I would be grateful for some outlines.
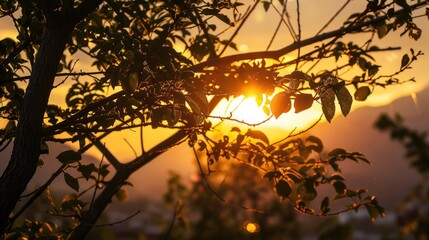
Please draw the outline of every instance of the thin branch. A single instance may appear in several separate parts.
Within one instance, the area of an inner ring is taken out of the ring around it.
[[[295,42],[287,46],[277,50],[269,51],[264,51],[245,53],[232,55],[224,57],[218,59],[214,59],[199,63],[193,66],[189,67],[189,70],[193,70],[196,71],[201,70],[207,67],[223,65],[227,65],[234,62],[247,60],[262,59],[268,59],[279,60],[280,57],[285,55],[300,48],[319,42],[332,38],[340,38],[345,35],[351,33],[358,31],[359,32],[364,27],[370,26],[388,19],[388,16],[381,16],[370,20],[357,23],[351,24],[347,27],[328,32],[303,40],[299,42]],[[410,9],[417,9],[428,4],[425,2],[421,2],[410,6]],[[394,15],[397,15],[401,13],[406,10],[401,9],[395,12]]]
[[[351,1],[352,0],[347,0],[342,6],[331,18],[316,34],[316,36],[318,35],[326,29],[339,14],[342,12]]]
[[[240,24],[236,29],[232,36],[230,37],[228,41],[225,45],[221,52],[220,51],[219,56],[221,56],[226,50],[236,36],[238,34],[242,27],[246,22],[248,18],[254,10],[256,7],[258,3],[259,5],[260,0],[257,0],[253,5],[249,12],[247,14],[243,19]]]
[[[48,188],[53,181],[67,168],[67,164],[64,164],[60,166],[44,184],[33,192],[32,193],[31,192],[32,196],[14,215],[14,216],[9,219],[8,228],[11,228],[19,216],[21,216],[24,211],[44,192],[46,188]],[[27,196],[29,196],[28,193]]]
[[[170,239],[171,234],[176,220],[179,215],[181,210],[182,210],[182,207],[179,207],[179,203],[177,200],[173,214],[172,219],[169,225],[169,227],[163,239],[167,240]]]
[[[143,126],[141,126],[140,129],[140,145],[142,154],[143,154],[145,153],[144,142]]]
[[[273,36],[272,36],[268,45],[266,49],[266,51],[268,51],[274,41],[274,40],[278,33],[282,23],[285,22],[283,16],[285,14],[287,7],[287,1],[285,1],[283,7],[282,13],[278,15],[280,15],[280,19],[278,24],[274,32]],[[285,24],[288,28],[289,28],[287,24]],[[293,34],[292,37],[294,38]]]
[[[321,114],[318,120],[312,124],[312,125],[305,129],[299,132],[294,134],[294,131],[296,130],[296,126],[285,138],[283,138],[271,144],[272,146],[280,143],[292,137],[300,135],[308,131],[317,125],[321,120],[323,116],[323,114]]]
[[[69,76],[82,76],[102,74],[106,73],[102,71],[97,71],[95,72],[88,72],[70,73],[59,73],[54,77]],[[18,77],[16,78],[6,79],[2,81],[0,81],[0,85],[11,82],[27,80],[31,78],[31,75],[27,75],[27,76]]]
[[[123,164],[107,149],[105,145],[100,142],[101,141],[97,139],[93,135],[88,137],[94,144],[97,148],[103,155],[102,161],[104,157],[111,163],[116,170],[117,170],[123,166]],[[96,139],[94,140],[93,140],[94,138]]]
[[[129,141],[125,138],[122,139],[126,142],[126,143],[131,149],[133,152],[135,156],[136,159],[138,156],[136,151]]]
[[[298,0],[296,0],[297,8],[296,6],[297,16],[298,34],[297,38],[298,36],[297,42],[301,42],[301,37],[302,33],[301,26],[301,20],[300,5],[300,1]],[[295,70],[298,70],[299,62],[301,54],[301,49],[300,46],[297,50],[297,61],[296,65]]]
[[[104,224],[97,225],[95,226],[96,228],[103,227],[108,227],[125,222],[139,214],[140,214],[141,211],[139,209],[137,212],[123,219],[112,223]]]
[[[73,10],[73,15],[72,13],[73,18],[72,23],[75,25],[81,21],[85,18],[90,14],[95,11],[98,7],[100,5],[103,3],[103,0],[84,0],[79,6],[74,9]]]
[[[99,185],[100,179],[101,173],[100,175],[102,165],[104,158],[104,152],[102,152],[103,154],[101,159],[99,165],[97,173],[97,177],[93,194],[89,207],[88,212],[90,212],[93,206],[95,198],[96,198],[97,189],[99,188],[98,183]],[[105,147],[104,144],[103,146]]]

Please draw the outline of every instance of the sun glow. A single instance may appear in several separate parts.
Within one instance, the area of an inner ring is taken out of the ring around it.
[[[241,97],[232,98],[220,102],[211,115],[220,117],[224,120],[222,123],[222,129],[228,129],[233,126],[236,126],[244,128],[248,127],[256,127],[261,130],[266,131],[275,140],[291,133],[297,133],[307,129],[320,119],[322,113],[320,104],[315,102],[311,108],[299,113],[295,113],[294,107],[287,113],[283,113],[277,120],[273,115],[272,117],[268,105],[264,108],[266,96],[260,107],[258,105],[255,97],[249,97],[239,96]],[[212,119],[215,124],[219,124],[221,120],[219,119]],[[267,97],[271,100],[274,95]]]

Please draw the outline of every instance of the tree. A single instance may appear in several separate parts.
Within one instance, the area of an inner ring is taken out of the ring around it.
[[[417,239],[427,238],[429,232],[426,227],[428,223],[428,211],[426,210],[428,203],[428,177],[427,173],[429,169],[429,144],[426,139],[427,135],[426,132],[422,132],[412,129],[405,125],[402,118],[398,113],[395,117],[391,117],[386,114],[382,114],[376,122],[375,126],[378,130],[389,133],[391,140],[399,141],[405,150],[405,158],[410,161],[410,166],[414,168],[421,175],[421,179],[415,187],[411,189],[408,197],[398,207],[398,225],[399,232],[403,237],[407,237],[411,236]]]
[[[216,119],[244,123],[228,116],[212,116],[211,112],[221,99],[249,94],[250,89],[268,114],[267,119],[279,116],[290,111],[292,103],[297,114],[311,107],[314,102],[320,102],[325,119],[330,122],[335,114],[335,99],[339,102],[341,112],[345,116],[349,113],[353,100],[350,90],[354,88],[354,100],[364,101],[377,85],[383,87],[404,82],[397,77],[411,65],[421,53],[412,51],[403,56],[399,70],[392,74],[381,74],[371,54],[395,48],[373,46],[371,39],[384,37],[397,29],[417,41],[422,32],[413,21],[414,13],[426,5],[424,0],[410,5],[405,0],[381,1],[368,1],[363,11],[352,15],[335,31],[325,31],[325,27],[315,37],[302,39],[299,0],[297,6],[296,25],[290,21],[287,1],[255,1],[245,11],[242,3],[225,0],[201,1],[146,1],[132,2],[111,0],[49,1],[19,1],[0,1],[1,18],[10,18],[16,27],[17,39],[4,38],[0,45],[0,92],[2,100],[1,112],[4,126],[0,131],[2,150],[13,142],[13,151],[6,169],[0,179],[0,232],[5,234],[22,211],[11,214],[37,168],[40,154],[48,152],[48,142],[79,142],[79,151],[65,151],[57,157],[62,166],[43,187],[35,191],[25,207],[41,194],[57,176],[63,175],[67,183],[76,193],[65,196],[57,215],[68,216],[75,220],[74,224],[64,236],[69,234],[71,239],[81,239],[86,235],[115,194],[126,184],[129,176],[173,146],[185,141],[196,151],[205,151],[208,164],[230,158],[252,166],[265,173],[265,178],[271,181],[278,196],[290,202],[297,211],[315,215],[328,215],[365,206],[373,219],[384,213],[373,196],[365,196],[365,190],[348,190],[338,164],[343,160],[368,161],[362,154],[336,148],[325,155],[321,140],[313,136],[298,138],[292,133],[274,144],[262,131],[251,129],[246,132],[237,127],[219,137],[209,133],[215,128],[209,120]],[[276,10],[281,18],[279,24],[287,27],[293,41],[281,49],[224,55],[227,49],[236,49],[235,37],[256,7]],[[120,163],[100,141],[113,132],[131,128],[140,129],[145,127],[178,129],[175,133],[150,150],[141,149],[142,154],[127,163]],[[65,77],[61,83],[72,82],[65,100],[67,107],[50,104],[49,97],[57,77]],[[100,149],[115,173],[110,177],[107,165],[85,164],[80,155],[92,146]],[[93,72],[75,72],[76,54],[84,54],[91,59],[97,70]],[[310,205],[316,199],[318,186],[333,185],[335,198],[321,198],[320,212]],[[82,200],[78,178],[92,182],[93,197],[88,203]],[[331,201],[344,198],[351,199],[352,204],[339,211],[331,210]],[[341,41],[349,34],[367,34],[368,41],[361,43]],[[323,60],[336,60],[336,66],[316,72],[312,69]],[[341,70],[353,69],[355,76],[338,74]],[[284,55],[296,52],[294,60],[286,61]],[[79,175],[68,174],[65,169],[76,168]],[[221,35],[231,28],[235,29],[231,36]],[[186,49],[181,53],[176,48],[180,43]],[[291,65],[295,71],[284,72]],[[346,1],[341,10],[351,1]]]

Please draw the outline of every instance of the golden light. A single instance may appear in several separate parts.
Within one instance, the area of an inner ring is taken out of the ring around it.
[[[250,233],[254,233],[259,232],[259,228],[260,228],[258,224],[253,222],[248,221],[243,224],[244,225],[244,229],[248,232]]]
[[[211,115],[214,116],[220,116],[225,119],[222,124],[222,129],[229,129],[233,126],[241,127],[244,130],[253,126],[254,124],[260,130],[264,131],[274,141],[284,137],[292,132],[297,133],[308,128],[316,122],[320,117],[322,113],[320,103],[319,105],[316,101],[311,108],[296,114],[294,107],[287,113],[283,114],[277,119],[267,116],[263,109],[264,102],[260,107],[256,102],[255,97],[247,97],[241,96],[236,98],[231,98],[228,100],[222,100],[214,110]],[[221,121],[218,119],[212,119],[215,125]],[[273,95],[267,98],[270,99],[277,93],[276,91]],[[265,111],[271,112],[267,108]]]

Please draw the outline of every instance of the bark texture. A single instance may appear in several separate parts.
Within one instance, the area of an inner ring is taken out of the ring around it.
[[[8,165],[0,179],[0,236],[3,234],[8,223],[8,219],[26,186],[33,176],[36,170],[39,157],[43,118],[55,77],[56,71],[71,32],[70,28],[64,27],[53,28],[45,27],[40,47],[38,52],[33,70],[20,111],[19,119],[14,144],[12,155]]]

